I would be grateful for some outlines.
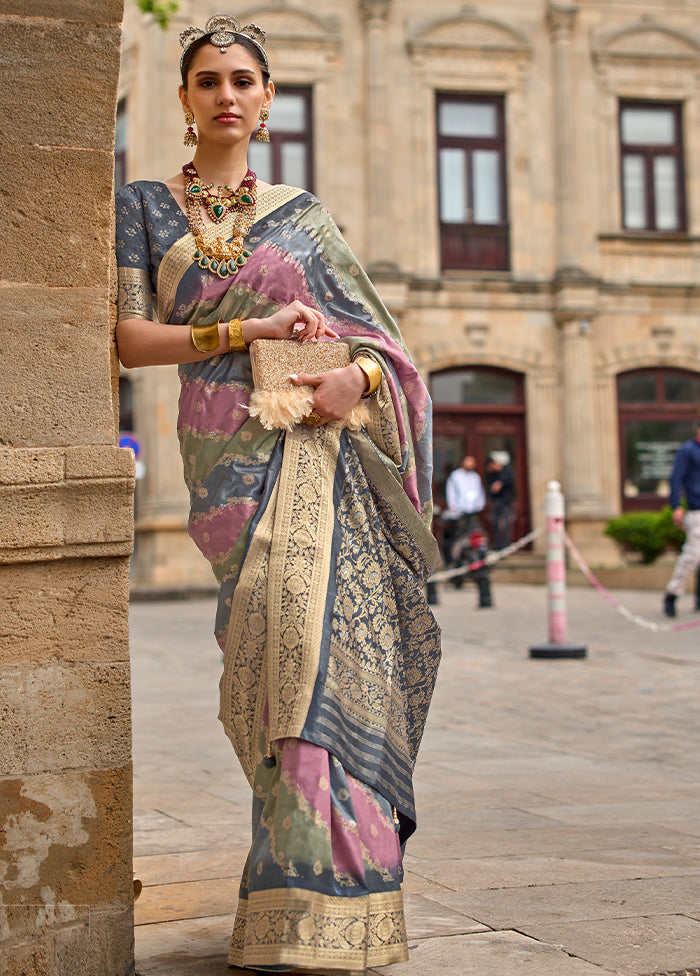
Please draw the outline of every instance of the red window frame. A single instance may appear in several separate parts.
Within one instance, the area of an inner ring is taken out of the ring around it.
[[[669,102],[630,100],[619,100],[619,110],[621,226],[626,233],[651,234],[687,233],[687,209],[686,205],[683,130],[683,104],[679,102]],[[636,144],[626,144],[623,140],[623,115],[626,109],[637,108],[664,109],[670,112],[674,118],[675,141],[667,146]],[[654,184],[654,160],[661,157],[669,157],[675,160],[677,177],[676,190],[676,206],[677,228],[670,230],[657,227]],[[645,228],[628,228],[625,223],[624,184],[624,160],[626,156],[642,156],[644,160],[645,204]]]
[[[627,445],[627,424],[640,421],[653,421],[680,422],[687,426],[687,437],[692,436],[697,423],[698,411],[698,404],[696,400],[680,401],[670,401],[666,399],[665,378],[674,376],[700,379],[700,372],[670,367],[651,367],[632,370],[617,375],[619,452],[621,503],[622,511],[649,510],[658,510],[668,503],[668,498],[652,492],[643,492],[631,497],[625,494],[625,483],[628,478],[626,449]],[[648,376],[653,378],[656,399],[636,402],[621,400],[620,388],[621,380],[636,376]]]
[[[439,159],[442,148],[462,149],[467,158],[465,190],[468,212],[473,211],[474,195],[472,156],[475,150],[484,149],[497,152],[500,160],[500,192],[501,210],[499,223],[478,224],[471,219],[461,223],[443,222],[439,212],[441,252],[441,265],[443,270],[510,270],[510,259],[506,164],[505,111],[505,99],[503,95],[478,95],[437,92],[436,97],[436,140],[438,160],[438,199],[442,199]],[[440,106],[449,103],[490,104],[496,108],[497,134],[492,137],[468,137],[442,134],[440,130]]]
[[[283,183],[282,164],[282,156],[283,146],[290,143],[303,144],[306,148],[306,189],[313,193],[314,179],[313,152],[313,114],[312,87],[304,87],[278,86],[277,90],[278,94],[301,96],[305,103],[305,111],[306,127],[303,132],[286,132],[268,124],[272,157],[272,184]]]

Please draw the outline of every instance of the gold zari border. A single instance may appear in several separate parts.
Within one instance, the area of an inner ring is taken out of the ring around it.
[[[299,737],[305,723],[318,669],[335,520],[333,489],[341,432],[331,425],[316,428],[300,425],[285,435],[283,462],[276,486],[254,534],[233,597],[220,689],[220,717],[251,786],[260,757],[258,739],[265,702],[269,707],[269,738]]]
[[[276,889],[250,893],[248,900],[240,899],[232,936],[228,960],[229,964],[242,967],[277,966],[329,967],[336,970],[363,970],[369,967],[405,962],[408,958],[402,891],[375,893],[351,898],[332,896],[300,889]]]
[[[149,274],[146,270],[126,267],[119,267],[117,271],[118,291],[117,303],[118,313],[118,321],[134,318],[152,319],[153,313],[153,299],[151,282]]]

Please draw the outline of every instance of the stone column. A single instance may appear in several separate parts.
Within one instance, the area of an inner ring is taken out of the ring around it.
[[[578,7],[550,2],[546,13],[553,46],[554,123],[555,145],[556,270],[553,283],[554,317],[560,331],[562,378],[562,408],[563,436],[562,480],[569,522],[605,519],[607,512],[603,500],[600,447],[596,438],[596,427],[592,338],[597,310],[597,283],[582,266],[581,245],[581,212],[576,183],[576,106],[572,44]]]
[[[391,198],[391,132],[390,119],[391,107],[388,96],[390,78],[386,37],[387,23],[393,0],[359,0],[365,31],[365,130],[367,142],[364,148],[367,162],[366,175],[367,195],[366,244],[364,260],[369,273],[393,273],[398,271],[394,249]]]
[[[604,500],[602,477],[603,456],[597,434],[593,339],[597,299],[597,288],[594,282],[562,279],[555,283],[555,317],[559,329],[561,370],[563,443],[562,448],[562,485],[567,501],[567,519],[604,520],[612,514]]]
[[[598,435],[596,382],[594,372],[592,331],[594,322],[590,308],[581,307],[578,311],[570,307],[565,311],[560,308],[559,315],[563,407],[562,411],[563,433],[563,488],[567,501],[567,528],[573,540],[590,564],[596,566],[619,565],[619,554],[614,544],[603,535],[606,522],[615,513],[605,498],[602,465],[611,459]]]
[[[0,17],[0,115],[5,133],[0,144],[0,189],[4,219],[0,227],[0,491],[0,869],[0,968],[6,976],[123,976],[133,973],[133,903],[128,626],[128,577],[132,535],[133,455],[116,447],[116,360],[110,356],[113,147],[122,0],[104,0],[98,5],[64,1],[4,0]]]
[[[572,39],[578,8],[550,3],[547,13],[548,24],[552,35],[553,51],[553,77],[555,118],[554,123],[556,166],[556,227],[557,269],[578,268],[577,230],[578,212],[576,193],[576,166],[574,88],[573,69],[571,53]]]
[[[534,370],[527,375],[526,381],[527,425],[527,439],[529,445],[537,445],[536,449],[528,453],[532,521],[534,525],[542,524],[547,483],[551,480],[561,480],[561,456],[560,445],[562,441],[559,370],[554,365]],[[542,534],[534,542],[534,550],[546,552],[546,538]]]
[[[594,411],[595,395],[590,330],[590,320],[581,316],[561,322],[561,346],[564,399],[563,422],[564,456],[564,488],[567,500],[567,513],[569,517],[601,517],[603,504],[601,493],[601,451],[595,435]]]

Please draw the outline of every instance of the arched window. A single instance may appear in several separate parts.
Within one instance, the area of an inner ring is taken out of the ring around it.
[[[656,367],[636,370],[620,374],[617,381],[620,446],[620,461],[623,510],[646,509],[658,509],[667,503],[670,489],[669,480],[676,448],[684,441],[694,435],[700,404],[700,373],[671,368]]]
[[[506,370],[481,366],[442,371],[431,375],[431,392],[434,403],[443,407],[447,405],[472,406],[523,406],[524,398],[522,375]]]

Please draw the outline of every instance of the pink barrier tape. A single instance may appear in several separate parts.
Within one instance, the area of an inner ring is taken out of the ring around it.
[[[654,632],[675,632],[687,630],[700,626],[700,620],[692,621],[684,623],[668,624],[650,621],[634,613],[624,606],[603,586],[590,569],[568,535],[563,533],[565,543],[572,557],[586,578],[608,603],[630,622]]]
[[[439,582],[462,576],[469,572],[474,571],[483,567],[492,565],[522,548],[535,539],[542,531],[542,527],[538,527],[520,539],[501,550],[489,552],[483,560],[479,560],[467,565],[452,569],[443,570],[433,573],[429,580],[431,582]]]

